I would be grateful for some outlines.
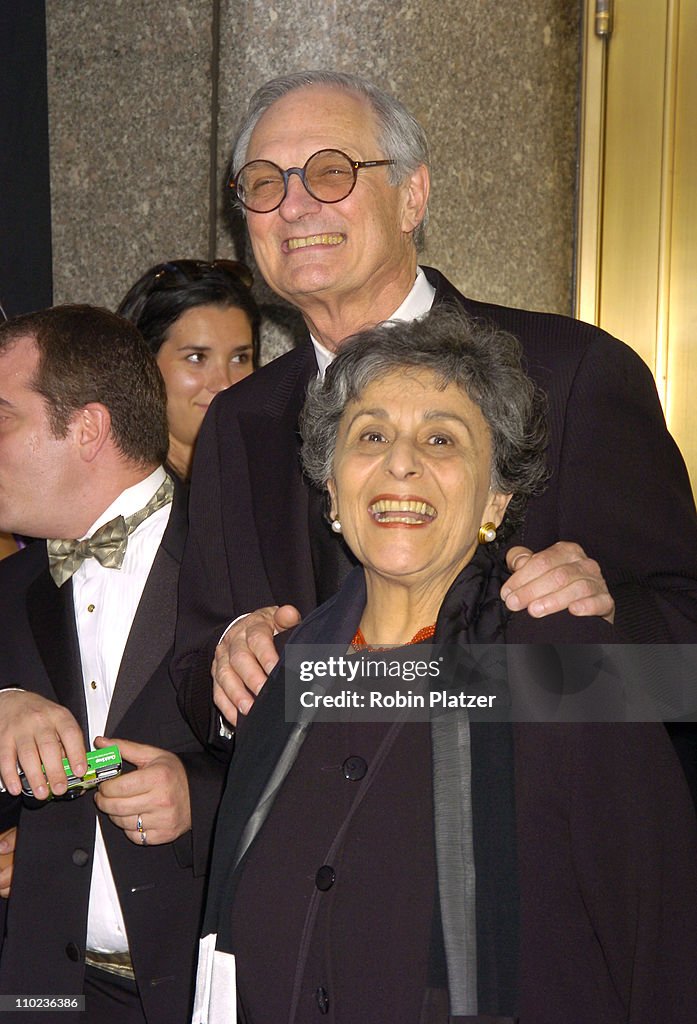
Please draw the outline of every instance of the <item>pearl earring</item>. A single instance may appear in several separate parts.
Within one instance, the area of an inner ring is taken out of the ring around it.
[[[340,534],[342,531],[342,527],[340,522],[337,518],[331,521],[331,528],[335,533]]]
[[[478,539],[481,544],[485,544],[493,542],[496,538],[497,532],[495,524],[491,522],[487,522],[481,526],[478,532]]]

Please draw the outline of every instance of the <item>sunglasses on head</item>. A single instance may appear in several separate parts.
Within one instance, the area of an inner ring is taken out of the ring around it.
[[[211,262],[191,259],[183,259],[164,263],[156,267],[153,272],[152,289],[173,287],[203,279],[209,275],[211,271],[221,271],[227,274],[246,287],[251,288],[253,284],[253,274],[247,265],[240,261],[228,259],[218,259]]]

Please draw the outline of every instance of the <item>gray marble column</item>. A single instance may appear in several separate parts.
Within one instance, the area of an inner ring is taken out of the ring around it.
[[[175,257],[206,257],[208,251],[213,43],[213,0],[125,0],[103,3],[93,0],[47,0],[47,35],[54,279],[54,301],[85,301],[114,307],[132,282],[152,263]]]

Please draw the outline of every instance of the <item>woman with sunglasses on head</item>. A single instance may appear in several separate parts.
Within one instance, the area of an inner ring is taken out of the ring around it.
[[[252,276],[245,264],[230,260],[207,262],[187,259],[161,263],[149,269],[130,289],[116,311],[137,326],[155,356],[166,384],[170,441],[168,464],[181,480],[187,480],[190,473],[194,447],[206,410],[215,395],[250,374],[258,366],[260,314],[251,292]]]

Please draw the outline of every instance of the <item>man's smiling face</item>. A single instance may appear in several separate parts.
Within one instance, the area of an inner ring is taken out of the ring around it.
[[[335,204],[324,204],[310,196],[297,175],[290,175],[287,195],[277,210],[264,214],[248,212],[247,220],[254,253],[262,274],[274,290],[304,312],[310,312],[316,302],[340,304],[360,292],[364,299],[394,292],[400,296],[384,313],[378,308],[377,320],[389,315],[412,284],[415,271],[415,253],[411,233],[421,217],[414,214],[409,179],[398,186],[390,184],[388,166],[359,170],[356,186],[347,198]],[[309,156],[322,149],[340,149],[355,161],[387,158],[377,141],[377,128],[371,107],[363,98],[332,87],[310,86],[291,92],[273,104],[260,118],[251,136],[245,160],[266,159],[282,168],[303,167]],[[352,331],[365,325],[356,323]]]

